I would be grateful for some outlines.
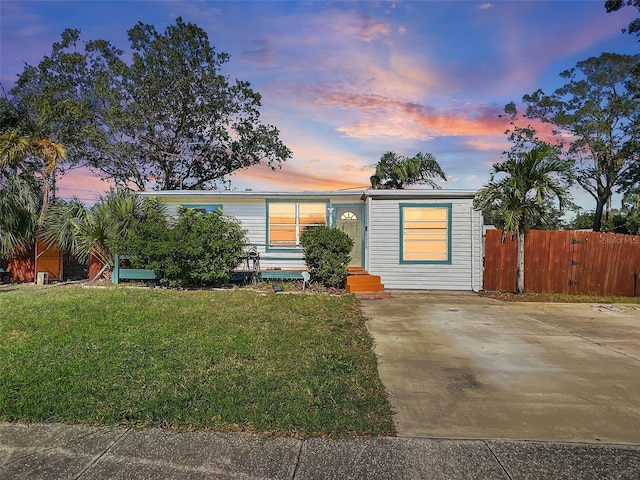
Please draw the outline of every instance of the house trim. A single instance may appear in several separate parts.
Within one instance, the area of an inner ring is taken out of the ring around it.
[[[452,262],[452,203],[399,203],[399,264],[439,264],[450,265]],[[447,209],[447,256],[446,260],[404,260],[404,225],[405,209],[410,208]]]
[[[366,239],[367,223],[366,206],[364,202],[359,203],[335,203],[331,204],[332,209],[331,216],[332,221],[331,225],[336,226],[338,221],[337,212],[338,208],[357,209],[360,213],[361,233],[361,265],[364,270],[366,267]]]
[[[267,198],[265,202],[265,207],[266,215],[265,222],[266,230],[265,234],[266,242],[266,252],[302,252],[302,247],[299,242],[299,238],[301,234],[299,231],[299,217],[297,204],[306,203],[310,203],[325,204],[325,225],[328,225],[328,209],[330,204],[329,200],[322,200],[306,199],[302,200],[288,199],[276,199],[276,200]],[[282,246],[272,245],[270,237],[270,218],[269,209],[271,204],[296,204],[296,240],[297,244],[294,246]]]

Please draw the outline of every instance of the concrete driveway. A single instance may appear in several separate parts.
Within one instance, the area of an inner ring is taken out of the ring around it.
[[[381,379],[389,391],[399,434],[405,436],[539,440],[640,444],[640,306],[623,305],[514,303],[502,302],[469,293],[395,292],[393,298],[363,302],[368,328],[375,340]]]

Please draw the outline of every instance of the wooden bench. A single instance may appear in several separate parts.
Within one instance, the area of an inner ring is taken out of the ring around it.
[[[246,279],[245,277],[250,275],[252,276],[257,274],[258,278],[264,280],[302,280],[307,284],[309,281],[309,273],[305,271],[295,270],[275,270],[263,270],[258,272],[236,271],[232,276],[232,280],[238,281]],[[114,261],[114,268],[112,272],[112,283],[117,284],[122,280],[153,280],[157,279],[155,272],[149,269],[137,269],[121,267],[120,265],[122,260],[127,260],[129,256],[116,254]]]
[[[153,270],[145,269],[141,269],[125,268],[120,266],[121,261],[129,258],[128,256],[116,254],[114,261],[114,268],[112,272],[112,283],[119,284],[121,280],[154,280],[157,278],[155,273]]]
[[[307,272],[288,270],[264,270],[259,273],[260,277],[264,280],[305,280],[304,273],[308,273]]]

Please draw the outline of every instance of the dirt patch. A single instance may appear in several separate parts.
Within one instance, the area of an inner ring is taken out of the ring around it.
[[[640,297],[622,297],[610,296],[588,295],[550,293],[528,293],[518,294],[510,292],[481,292],[480,296],[506,302],[527,302],[570,303],[617,303],[640,304]]]

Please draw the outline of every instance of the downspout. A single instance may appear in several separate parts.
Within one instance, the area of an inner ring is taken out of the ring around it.
[[[471,237],[472,250],[471,254],[472,262],[471,272],[472,278],[472,290],[475,292],[480,292],[483,287],[483,273],[484,269],[483,265],[484,253],[484,247],[483,218],[481,214],[476,215],[476,210],[472,207],[470,210],[472,230],[471,231],[472,239]],[[477,260],[478,265],[474,265]]]
[[[369,229],[369,225],[371,220],[370,209],[370,198],[365,190],[360,198],[364,203],[364,213],[365,223],[363,223],[363,231],[364,249],[365,249],[363,270],[369,271],[370,265],[370,252]]]
[[[475,259],[474,252],[476,247],[475,242],[475,235],[474,214],[472,206],[469,210],[470,214],[470,220],[471,248],[470,257],[471,255],[471,290],[475,292],[476,291],[475,286]]]

